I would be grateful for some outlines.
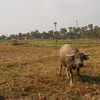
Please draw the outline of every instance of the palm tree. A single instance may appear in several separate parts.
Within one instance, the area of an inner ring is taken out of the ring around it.
[[[17,34],[19,35],[21,41],[22,34],[21,33]]]
[[[82,37],[82,39],[85,34],[84,30],[85,32],[85,28],[83,27],[81,27],[81,31]]]
[[[27,33],[27,37],[30,37],[30,33],[28,31]]]
[[[85,31],[87,31],[87,26],[85,26]]]
[[[73,29],[73,33],[76,33],[76,27],[71,28]]]
[[[36,29],[35,32],[37,35],[39,33],[38,29]]]
[[[78,27],[77,30],[78,34],[80,34],[80,27]]]
[[[57,22],[54,22],[55,26],[55,32],[56,30],[56,26]]]
[[[53,34],[53,30],[52,30],[48,32],[48,33],[51,38]]]
[[[61,34],[65,34],[67,32],[66,28],[62,28],[60,29],[61,33]]]
[[[70,33],[72,33],[72,27],[70,27],[68,28]]]
[[[85,28],[83,27],[81,27],[81,33],[84,33]]]
[[[95,26],[94,29],[98,29],[98,26]]]
[[[32,30],[30,34],[32,39],[34,32]]]
[[[91,31],[93,28],[93,24],[89,24],[88,27]]]
[[[90,37],[92,37],[92,34],[93,24],[89,24],[88,27],[90,29],[91,33]]]
[[[95,26],[94,28],[94,32],[93,32],[95,35],[97,39],[99,32],[98,30],[99,30],[98,26]]]
[[[76,38],[80,38],[81,30],[79,26],[77,29],[78,37]]]
[[[98,28],[97,34],[97,38],[98,36],[100,39],[100,28]]]

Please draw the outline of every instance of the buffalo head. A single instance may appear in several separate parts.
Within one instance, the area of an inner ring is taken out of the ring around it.
[[[82,67],[83,65],[83,60],[89,60],[90,59],[89,55],[91,54],[85,54],[77,52],[73,54],[66,54],[67,58],[68,56],[67,60],[70,61],[74,61],[74,64],[78,67]]]

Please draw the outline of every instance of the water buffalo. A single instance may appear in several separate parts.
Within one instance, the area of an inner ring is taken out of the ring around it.
[[[15,43],[17,43],[17,40],[15,39],[10,40]]]
[[[78,83],[80,83],[81,82],[80,77],[79,71],[80,69],[83,65],[83,60],[89,60],[90,59],[89,54],[80,53],[78,49],[74,46],[69,44],[66,44],[60,48],[60,52],[59,56],[61,64],[60,68],[60,72],[59,75],[61,75],[62,66],[64,66],[66,69],[67,78],[71,77],[70,78],[70,85],[73,85],[73,76],[72,69],[77,69],[77,73]]]

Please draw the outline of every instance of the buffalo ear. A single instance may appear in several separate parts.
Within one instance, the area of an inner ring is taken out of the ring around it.
[[[86,55],[84,55],[83,58],[85,60],[90,60],[92,58]]]

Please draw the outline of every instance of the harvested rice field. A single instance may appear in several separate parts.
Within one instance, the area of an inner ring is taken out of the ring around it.
[[[70,40],[58,40],[56,44],[54,40],[22,40],[17,43],[18,44],[10,43],[9,41],[5,41],[0,43],[0,100],[100,100],[100,48],[99,39],[98,41],[88,40],[80,40],[76,41]],[[62,75],[60,76],[58,75],[59,71],[60,62],[59,61],[59,51],[61,46],[68,43],[69,43],[76,46],[79,50],[81,52],[86,53],[84,54],[90,53],[91,60],[84,61],[84,67],[82,67],[80,71],[81,77],[81,82],[79,85],[77,82],[77,77],[76,70],[73,70],[74,80],[73,78],[74,83],[73,87],[69,85],[69,80],[66,76],[66,72],[64,67],[63,66]],[[86,45],[81,45],[84,44]]]

